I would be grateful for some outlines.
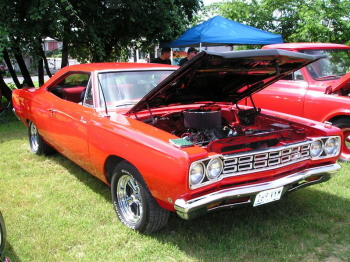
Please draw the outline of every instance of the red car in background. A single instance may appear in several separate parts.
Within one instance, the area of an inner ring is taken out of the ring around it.
[[[324,58],[314,62],[299,70],[285,76],[280,80],[261,91],[253,95],[253,100],[258,107],[274,110],[322,122],[329,122],[343,130],[344,136],[344,141],[340,160],[346,161],[350,161],[350,85],[349,81],[350,77],[350,59],[350,46],[337,44],[321,43],[284,43],[264,46],[263,49],[282,49],[317,56],[324,56]],[[252,105],[251,100],[247,99],[241,102],[241,104]]]

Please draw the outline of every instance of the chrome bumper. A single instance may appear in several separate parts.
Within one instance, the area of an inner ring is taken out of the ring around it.
[[[12,110],[12,111],[16,117],[20,120],[21,120],[17,114],[16,115],[16,111],[14,107]]]
[[[180,217],[184,219],[191,219],[209,212],[230,208],[239,205],[251,205],[258,193],[263,191],[284,186],[282,196],[288,193],[307,186],[327,181],[330,177],[342,167],[336,163],[330,165],[307,169],[273,181],[241,186],[225,189],[199,197],[190,200],[178,199],[175,202],[175,210]],[[236,199],[246,198],[249,197],[249,199],[245,201],[228,204],[224,201]],[[321,178],[311,181],[305,181],[305,179],[312,177],[320,177]],[[214,205],[213,208],[209,206]],[[222,203],[219,205],[216,203]]]

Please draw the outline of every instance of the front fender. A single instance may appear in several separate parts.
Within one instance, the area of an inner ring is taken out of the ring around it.
[[[118,115],[116,119],[103,118],[99,117],[92,120],[89,129],[89,150],[92,166],[96,169],[92,173],[106,182],[107,180],[104,167],[106,160],[109,156],[114,156],[127,161],[136,167],[144,179],[151,193],[156,199],[170,204],[181,195],[185,194],[189,191],[188,182],[188,169],[192,161],[209,156],[207,151],[201,148],[196,146],[185,148],[178,148],[169,143],[169,139],[177,137],[152,126],[124,116]]]

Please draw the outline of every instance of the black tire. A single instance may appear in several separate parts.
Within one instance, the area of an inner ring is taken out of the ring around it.
[[[55,150],[44,142],[42,138],[37,129],[36,125],[32,122],[30,122],[28,128],[29,141],[31,150],[34,154],[39,155],[43,155],[41,154],[47,155],[55,153]]]
[[[342,117],[344,118],[340,118],[333,122],[333,125],[341,129],[343,133],[344,137],[344,138],[342,146],[341,157],[340,155],[339,161],[348,162],[350,162],[350,118],[346,118]]]
[[[112,199],[115,211],[120,221],[128,227],[143,234],[149,234],[159,230],[164,227],[167,223],[169,215],[169,211],[161,208],[152,196],[146,184],[141,175],[135,167],[126,161],[123,161],[114,168],[111,184],[111,191]]]
[[[1,259],[5,248],[6,236],[6,229],[3,217],[0,211],[0,259]]]

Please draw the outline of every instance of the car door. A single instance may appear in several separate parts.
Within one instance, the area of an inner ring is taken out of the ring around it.
[[[73,94],[73,88],[80,87],[80,85],[67,87],[72,92],[70,93],[71,99],[67,95],[66,99],[63,97],[50,107],[50,136],[60,153],[64,155],[85,169],[90,169],[89,147],[88,144],[89,136],[88,132],[91,116],[95,112],[93,108],[84,106],[81,102],[77,103],[75,97],[78,95]],[[77,78],[79,73],[74,74],[76,75],[69,75]],[[81,90],[79,88],[75,90]],[[67,100],[69,99],[74,101]]]
[[[300,69],[292,74],[289,75],[257,93],[253,95],[253,99],[257,107],[262,108],[268,109],[281,112],[295,115],[299,116],[303,116],[304,108],[304,102],[305,96],[308,91],[308,82],[304,80]],[[249,105],[251,105],[250,101],[248,100]]]

